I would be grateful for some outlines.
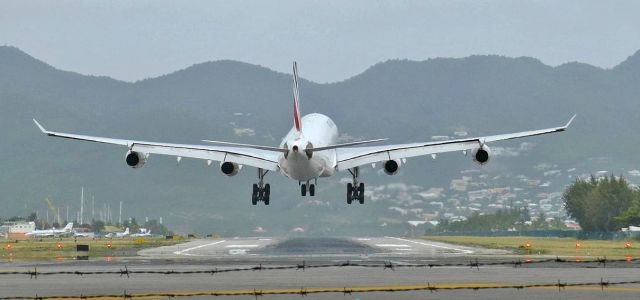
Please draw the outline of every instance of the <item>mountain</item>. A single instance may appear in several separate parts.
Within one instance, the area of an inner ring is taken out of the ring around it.
[[[613,69],[603,69],[580,63],[570,63],[552,68],[530,57],[475,56],[459,59],[441,58],[422,61],[394,60],[379,63],[360,74],[340,82],[320,84],[305,80],[300,83],[302,113],[322,112],[335,120],[345,140],[356,139],[389,138],[392,143],[428,141],[434,136],[454,136],[454,132],[485,135],[562,125],[575,113],[579,115],[567,133],[494,144],[495,156],[488,165],[480,167],[458,153],[442,154],[436,158],[411,158],[398,176],[390,177],[370,167],[362,171],[372,194],[364,206],[345,204],[343,175],[319,181],[316,198],[300,198],[298,184],[271,173],[266,178],[272,185],[272,204],[267,207],[250,205],[250,187],[256,180],[255,170],[247,167],[235,178],[222,175],[215,164],[208,168],[203,161],[184,159],[178,167],[174,158],[153,155],[142,169],[129,169],[124,162],[126,148],[45,138],[30,120],[35,117],[49,129],[102,136],[182,143],[198,143],[203,138],[255,144],[276,145],[291,126],[291,76],[258,66],[234,61],[205,62],[169,74],[132,83],[58,70],[12,47],[0,47],[0,170],[0,217],[39,211],[41,217],[45,212],[44,198],[49,196],[64,214],[67,206],[72,213],[78,209],[81,185],[95,198],[95,211],[100,211],[108,202],[117,221],[118,201],[124,201],[124,218],[160,218],[180,232],[216,233],[225,235],[248,234],[259,225],[272,234],[285,233],[297,226],[315,234],[377,234],[407,229],[401,226],[384,226],[422,218],[422,214],[435,211],[433,201],[452,207],[459,202],[470,208],[467,192],[488,187],[516,187],[520,183],[513,178],[539,178],[541,183],[511,198],[525,202],[540,195],[556,193],[577,176],[603,170],[621,174],[639,167],[635,149],[639,149],[640,50]],[[463,178],[470,170],[479,173],[470,179],[477,186],[462,192],[450,189],[451,180]],[[431,200],[429,192],[444,190]],[[553,211],[561,207],[555,198]],[[490,209],[483,202],[480,209]]]

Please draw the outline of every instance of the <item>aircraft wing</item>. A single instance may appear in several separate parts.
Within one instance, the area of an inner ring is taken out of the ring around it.
[[[278,159],[281,152],[259,149],[236,147],[214,146],[180,144],[162,143],[108,138],[48,131],[34,119],[34,121],[40,130],[45,134],[49,136],[85,141],[125,146],[131,151],[149,154],[156,154],[180,157],[185,157],[201,159],[210,161],[229,162],[245,165],[272,171],[278,170]]]
[[[575,114],[566,125],[558,127],[514,133],[498,135],[444,141],[423,143],[417,143],[377,146],[346,148],[340,148],[336,149],[337,162],[336,167],[337,170],[346,170],[363,165],[390,160],[442,153],[446,152],[461,151],[476,149],[487,143],[492,142],[540,135],[565,131],[569,126],[575,117]]]

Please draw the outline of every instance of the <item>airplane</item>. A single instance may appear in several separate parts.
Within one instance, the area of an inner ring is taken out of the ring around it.
[[[482,166],[490,160],[491,150],[487,144],[498,141],[562,132],[566,130],[576,116],[575,114],[564,126],[506,134],[430,142],[374,146],[360,146],[387,140],[377,139],[344,143],[337,143],[338,131],[336,124],[326,115],[314,113],[301,117],[299,102],[299,92],[297,64],[293,62],[293,126],[277,147],[206,140],[201,141],[215,145],[198,145],[163,143],[123,139],[117,139],[48,131],[36,119],[32,119],[43,134],[48,136],[116,145],[127,147],[125,163],[132,168],[141,168],[147,161],[150,154],[168,155],[177,157],[178,163],[184,157],[206,160],[208,165],[215,161],[220,163],[219,168],[224,175],[235,177],[244,165],[257,168],[258,183],[253,184],[251,201],[254,206],[260,201],[269,206],[270,196],[270,184],[264,182],[268,172],[277,172],[299,183],[301,196],[314,196],[318,178],[331,176],[340,171],[348,171],[353,179],[347,185],[347,203],[357,202],[364,204],[365,185],[360,179],[360,167],[380,163],[385,173],[391,175],[397,174],[402,164],[406,163],[406,158],[430,155],[434,158],[439,153],[459,151],[465,154],[471,150],[471,159]]]
[[[60,229],[50,228],[52,229],[37,230],[37,229],[32,231],[25,234],[28,237],[55,237],[69,235],[73,234],[72,230],[74,223],[70,221],[64,228]]]
[[[130,235],[129,227],[128,227],[122,232],[115,232],[115,237],[118,238],[122,238]],[[105,236],[105,237],[110,238],[114,237],[114,233],[110,233]]]
[[[140,232],[129,235],[132,237],[150,237],[151,235],[151,234],[150,230],[144,229],[140,229]]]
[[[90,232],[84,231],[75,230],[73,231],[73,235],[74,237],[87,238],[91,238],[95,237],[95,233],[94,232]]]

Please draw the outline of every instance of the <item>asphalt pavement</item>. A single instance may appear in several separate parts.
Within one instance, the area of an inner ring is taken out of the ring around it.
[[[246,270],[258,266],[291,266],[305,261],[309,264],[328,264],[344,262],[361,263],[392,262],[396,265],[425,262],[468,262],[470,257],[480,257],[481,261],[511,260],[513,256],[507,252],[459,246],[423,240],[391,237],[317,238],[254,238],[205,239],[172,246],[141,251],[139,257],[123,259],[60,263],[0,263],[0,271],[23,271],[36,269],[40,272],[112,271],[116,274],[76,275],[72,274],[42,275],[36,279],[24,274],[0,275],[0,297],[19,296],[33,297],[37,296],[166,293],[186,293],[220,291],[264,291],[289,289],[300,291],[315,288],[329,288],[346,291],[355,288],[393,288],[414,286],[457,287],[570,283],[631,281],[640,279],[638,265],[617,265],[613,267],[574,265],[528,267],[515,267],[508,265],[474,267],[460,266],[405,268],[362,267],[290,268],[278,270]],[[536,299],[639,299],[640,286],[636,284],[618,286],[545,287],[519,289],[513,288],[478,290],[469,289],[455,290],[442,289],[407,292],[360,292],[348,293],[340,292],[306,295],[306,299],[505,299],[525,297]],[[125,266],[128,271],[165,271],[165,274],[118,274]],[[299,295],[264,295],[259,299],[301,299]],[[239,270],[230,272],[177,274],[183,272],[234,269]],[[236,299],[257,299],[255,295],[226,297]]]

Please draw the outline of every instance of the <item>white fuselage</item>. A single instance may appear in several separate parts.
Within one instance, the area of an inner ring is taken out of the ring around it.
[[[282,154],[279,159],[279,166],[282,174],[292,179],[299,181],[308,181],[320,177],[327,177],[335,174],[336,158],[336,153],[335,149],[314,152],[305,150],[315,148],[328,146],[336,144],[338,136],[338,130],[336,125],[329,117],[316,113],[303,116],[301,119],[301,131],[299,134],[293,127],[281,142],[280,147],[291,150],[286,154]]]
[[[43,237],[47,237],[71,234],[71,230],[61,229],[47,229],[43,230],[36,230],[29,232],[25,234],[26,236]]]

